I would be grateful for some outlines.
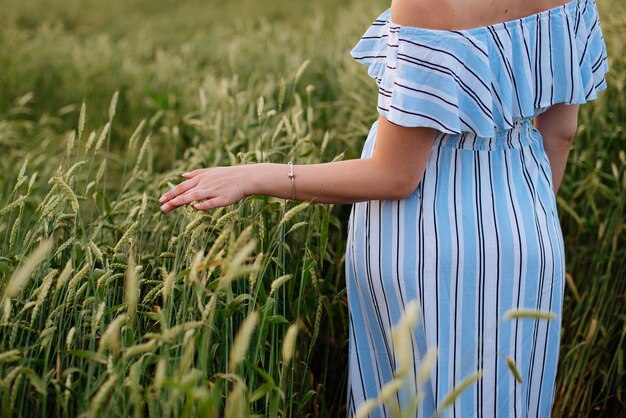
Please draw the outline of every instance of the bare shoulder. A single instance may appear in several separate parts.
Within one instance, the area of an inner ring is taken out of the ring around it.
[[[521,2],[517,0],[392,0],[391,10],[393,22],[400,25],[418,27],[428,29],[441,29],[445,30],[462,29],[468,29],[516,19],[527,16],[565,4],[572,0],[528,0]]]

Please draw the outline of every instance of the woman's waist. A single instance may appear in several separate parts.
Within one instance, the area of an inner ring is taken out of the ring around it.
[[[534,127],[531,119],[523,119],[514,123],[513,127],[505,130],[496,130],[495,136],[491,137],[482,137],[470,132],[466,132],[459,134],[453,134],[437,133],[433,147],[447,147],[472,150],[477,151],[490,151],[506,149],[514,149],[527,146],[537,141],[541,137],[538,131]]]
[[[523,119],[514,123],[513,127],[509,129],[496,131],[495,137],[482,137],[470,132],[458,134],[447,134],[438,132],[433,143],[433,148],[445,147],[478,151],[489,151],[522,148],[531,144],[537,141],[541,138],[540,134],[534,127],[531,119]],[[376,121],[372,126],[364,146],[362,157],[368,157],[372,155],[374,150],[378,123]]]

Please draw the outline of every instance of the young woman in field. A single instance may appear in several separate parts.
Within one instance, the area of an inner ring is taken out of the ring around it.
[[[264,164],[196,169],[184,174],[187,179],[161,197],[163,212],[194,202],[195,209],[206,210],[227,205],[254,194],[326,203],[354,203],[350,219],[346,269],[350,316],[348,415],[352,416],[363,402],[374,399],[399,367],[408,367],[414,377],[429,347],[438,347],[438,358],[426,383],[413,379],[391,399],[403,409],[419,391],[423,397],[417,412],[420,417],[431,417],[448,393],[469,376],[481,377],[461,394],[441,416],[470,417],[550,417],[554,393],[565,269],[563,245],[555,201],[577,124],[578,106],[592,99],[605,87],[606,53],[594,0],[426,0],[397,0],[372,25],[351,53],[378,83],[378,121],[373,124],[360,160],[308,165]],[[418,301],[422,313],[413,331],[411,365],[400,365],[389,334],[410,301]],[[554,319],[505,319],[506,311],[522,309],[553,312]],[[373,410],[372,416],[391,416],[388,404]]]

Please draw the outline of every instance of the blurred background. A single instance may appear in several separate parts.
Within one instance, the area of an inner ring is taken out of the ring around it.
[[[33,112],[59,116],[71,126],[78,110],[64,107],[86,101],[92,110],[93,124],[106,121],[105,111],[113,91],[120,90],[118,129],[123,125],[134,125],[138,115],[149,115],[159,110],[170,109],[185,112],[197,106],[198,88],[216,89],[221,78],[238,77],[241,83],[261,83],[263,79],[280,79],[292,74],[306,60],[311,61],[305,76],[307,82],[324,77],[325,82],[316,86],[325,93],[324,98],[333,99],[332,90],[340,82],[332,78],[345,63],[346,55],[368,23],[387,6],[385,1],[368,2],[355,7],[352,2],[288,0],[255,1],[251,0],[220,1],[212,0],[109,0],[27,0],[13,1],[1,0],[0,5],[0,67],[0,110],[7,112],[17,98],[31,91],[35,95],[29,102]]]

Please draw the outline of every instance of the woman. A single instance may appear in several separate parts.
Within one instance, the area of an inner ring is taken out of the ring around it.
[[[378,120],[372,127],[360,159],[323,164],[303,165],[264,164],[200,169],[183,174],[187,179],[160,198],[165,212],[195,201],[194,208],[205,210],[227,205],[254,194],[326,203],[355,203],[350,219],[346,269],[350,316],[348,415],[352,416],[363,402],[374,399],[399,367],[389,332],[411,300],[419,302],[422,316],[413,330],[411,375],[415,375],[428,348],[437,347],[439,354],[428,382],[422,385],[414,379],[409,389],[393,394],[391,401],[404,408],[418,391],[423,397],[417,412],[420,417],[432,416],[447,394],[465,378],[479,373],[483,377],[462,393],[441,416],[470,417],[549,417],[554,396],[564,278],[564,251],[554,196],[560,184],[577,124],[578,105],[596,97],[596,92],[605,89],[604,75],[609,67],[594,1],[530,0],[397,0],[372,25],[351,53],[378,83]],[[513,308],[553,312],[554,320],[526,319],[503,320],[505,313]],[[372,416],[390,416],[391,407],[383,405],[372,411]],[[519,372],[517,378],[509,371],[513,363]]]

